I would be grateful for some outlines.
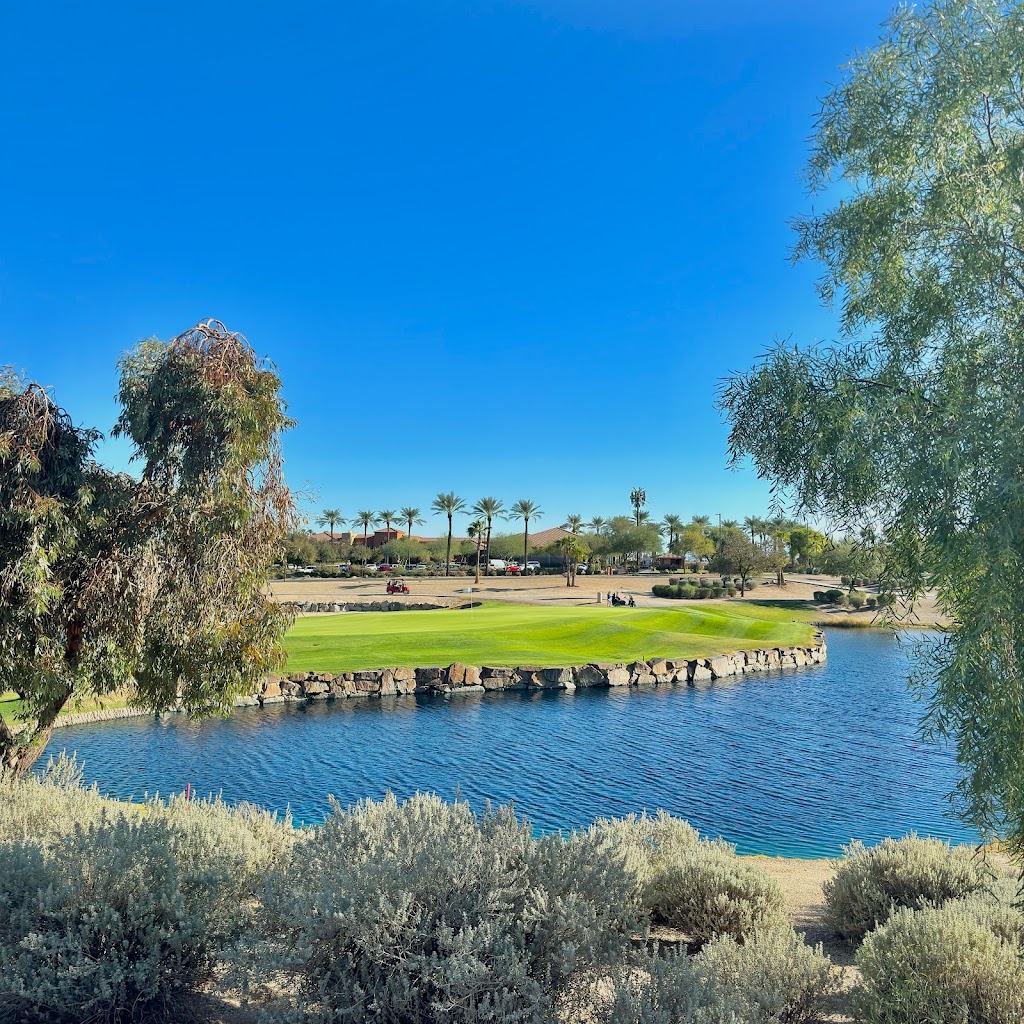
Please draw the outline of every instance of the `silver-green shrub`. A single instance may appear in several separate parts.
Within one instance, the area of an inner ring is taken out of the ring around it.
[[[920,838],[913,834],[897,840],[887,838],[875,847],[867,848],[857,841],[844,849],[844,858],[838,863],[835,877],[824,884],[827,923],[835,935],[854,941],[860,941],[867,932],[886,921],[896,908],[903,907],[918,908],[942,903],[984,890],[992,876],[982,860],[966,847],[951,848],[949,844],[936,839]]]
[[[821,946],[810,947],[789,926],[752,931],[742,944],[727,935],[707,944],[694,960],[694,966],[704,982],[709,1011],[715,1011],[715,1020],[728,1021],[730,1012],[735,1013],[744,1024],[801,1024],[818,1019],[825,1003],[838,987],[838,977]]]
[[[42,777],[0,781],[0,999],[23,1008],[23,1014],[74,1020],[123,1021],[166,1016],[184,993],[205,983],[214,972],[221,949],[249,930],[263,877],[273,862],[286,857],[295,831],[289,825],[251,808],[231,809],[219,801],[154,800],[142,806],[106,800],[93,789],[82,789],[74,765],[60,764]]]
[[[698,947],[715,938],[726,935],[740,941],[757,928],[783,926],[787,923],[784,894],[778,883],[763,872],[742,862],[736,857],[732,846],[723,842],[703,840],[691,848],[678,852],[656,874],[646,889],[653,920],[686,933],[692,945]]]
[[[955,900],[940,907],[896,910],[885,924],[867,936],[856,957],[864,981],[855,996],[860,1019],[868,1024],[921,1024],[928,1021],[944,1024],[1020,1024],[1024,1019],[1024,964],[1020,948],[1000,938],[971,907]]]
[[[633,814],[617,819],[599,819],[587,830],[590,836],[605,843],[609,848],[611,854],[622,858],[627,869],[635,878],[642,894],[653,880],[679,855],[696,847],[701,842],[697,830],[684,820],[672,816],[659,809],[654,815]]]
[[[588,1020],[598,1024],[804,1024],[819,1017],[826,1001],[838,986],[831,964],[819,947],[812,949],[788,928],[754,931],[743,945],[728,937],[710,943],[693,959],[681,953],[647,955],[613,968],[577,987],[559,1010],[562,1022]]]
[[[271,879],[269,910],[281,940],[266,962],[292,967],[297,998],[291,1004],[292,1013],[309,1021],[466,1022],[544,1020],[556,996],[576,972],[623,958],[631,935],[642,929],[642,916],[635,904],[633,880],[600,837],[582,834],[533,838],[529,825],[507,808],[476,815],[463,801],[448,805],[434,796],[418,796],[400,804],[391,796],[380,802],[364,801],[347,813],[338,809],[300,845],[289,874]]]

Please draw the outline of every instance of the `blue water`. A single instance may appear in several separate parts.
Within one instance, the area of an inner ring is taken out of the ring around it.
[[[53,751],[63,746],[84,762],[86,778],[121,799],[181,790],[190,782],[195,793],[221,792],[228,801],[249,800],[273,810],[289,807],[298,821],[320,821],[328,811],[328,793],[345,805],[392,790],[401,797],[429,790],[451,799],[459,792],[474,805],[511,802],[542,831],[584,825],[595,818],[661,807],[688,820],[702,831],[736,842],[740,852],[798,856],[832,856],[853,837],[869,843],[913,830],[959,842],[976,842],[977,836],[950,814],[946,796],[956,780],[953,752],[916,736],[920,708],[905,691],[908,652],[882,632],[830,632],[828,666],[741,678],[708,686],[497,694],[292,704],[236,711],[229,720],[190,722],[182,716],[126,720],[67,728],[54,734]]]

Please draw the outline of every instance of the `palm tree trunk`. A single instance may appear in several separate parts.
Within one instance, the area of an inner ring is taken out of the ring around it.
[[[480,581],[480,558],[482,537],[478,531],[476,541],[477,539],[476,564],[475,581],[478,585]]]
[[[445,572],[446,577],[450,576],[450,569],[452,534],[452,516],[449,514],[449,526],[447,542],[446,567]]]
[[[524,546],[523,565],[522,571],[525,576],[526,570],[528,547],[528,526],[529,518],[524,518]]]
[[[487,522],[486,551],[487,563],[485,573],[488,577],[491,575],[490,556],[491,524],[491,517],[488,515]]]

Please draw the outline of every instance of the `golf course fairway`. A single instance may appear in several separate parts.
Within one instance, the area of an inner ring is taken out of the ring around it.
[[[286,636],[287,672],[322,671],[333,673],[390,666],[412,667],[461,663],[500,666],[534,665],[557,666],[595,662],[626,662],[661,657],[683,659],[706,657],[742,649],[807,645],[813,637],[813,626],[797,619],[798,611],[738,601],[674,608],[612,608],[597,606],[552,608],[543,606],[485,603],[472,608],[390,612],[358,612],[300,617]]]

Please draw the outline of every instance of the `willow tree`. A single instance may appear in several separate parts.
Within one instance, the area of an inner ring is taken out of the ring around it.
[[[987,0],[943,0],[896,12],[877,48],[856,57],[822,104],[808,179],[827,206],[798,220],[796,256],[821,261],[820,293],[840,308],[842,337],[832,345],[803,348],[779,345],[754,370],[726,381],[720,401],[731,423],[731,459],[753,458],[762,476],[794,496],[798,505],[846,523],[871,522],[887,537],[883,577],[912,603],[933,587],[950,624],[913,678],[927,704],[926,730],[955,739],[962,772],[959,807],[986,834],[1004,834],[1024,854],[1024,406],[1020,394],[1024,375],[1024,3]]]
[[[293,502],[281,472],[280,435],[289,425],[276,372],[257,357],[244,338],[209,320],[168,342],[144,341],[120,360],[120,416],[113,432],[131,442],[139,475],[114,472],[95,461],[99,431],[78,426],[45,388],[6,372],[0,380],[0,690],[15,688],[23,695],[19,729],[0,723],[0,766],[24,773],[44,749],[59,711],[80,697],[103,697],[124,688],[135,705],[160,712],[178,704],[193,715],[224,712],[267,671],[280,665],[288,614],[265,595],[269,568],[293,522]]]

